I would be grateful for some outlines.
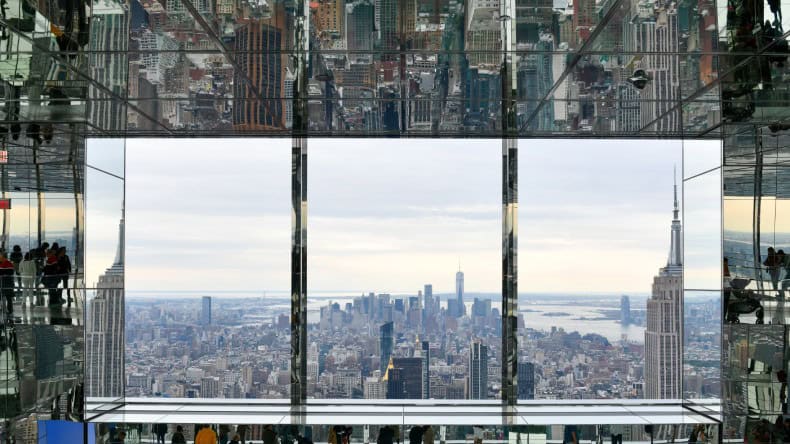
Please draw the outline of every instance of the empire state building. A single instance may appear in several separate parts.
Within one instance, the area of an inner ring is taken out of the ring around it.
[[[86,395],[92,397],[118,397],[124,395],[124,299],[124,221],[122,217],[119,226],[119,241],[114,262],[99,278],[96,291],[96,296],[90,303],[86,337],[87,353]]]
[[[682,394],[682,361],[683,315],[682,252],[681,246],[682,237],[677,194],[677,184],[674,188],[674,208],[671,229],[671,244],[667,263],[654,278],[651,297],[647,302],[647,327],[645,333],[645,399],[680,399]]]

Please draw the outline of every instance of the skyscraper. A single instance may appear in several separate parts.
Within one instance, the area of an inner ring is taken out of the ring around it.
[[[417,357],[411,358],[392,358],[388,365],[384,378],[387,385],[387,399],[422,399],[423,395],[422,378],[423,370],[422,366],[423,362],[422,358]]]
[[[433,308],[433,303],[432,284],[425,284],[423,294],[424,299],[423,308],[429,314],[431,309]]]
[[[119,222],[119,239],[114,264],[99,277],[96,296],[90,303],[86,337],[86,362],[86,395],[94,397],[118,397],[124,395],[124,358],[125,354],[124,323],[124,218]]]
[[[202,298],[201,321],[202,326],[208,326],[212,324],[212,300],[210,296],[203,296]]]
[[[621,325],[628,325],[631,323],[630,310],[630,298],[626,295],[621,295]]]
[[[380,326],[379,336],[380,334],[380,369],[383,375],[386,370],[392,354],[393,344],[393,322],[386,322]]]
[[[464,293],[464,275],[459,266],[459,270],[456,274],[456,305],[455,305],[457,312],[455,313],[456,317],[461,317],[465,315],[466,311],[463,299]]]
[[[647,302],[647,327],[645,333],[645,399],[680,399],[682,394],[683,289],[682,284],[681,228],[677,195],[677,185],[675,184],[673,218],[671,228],[671,245],[667,264],[654,278],[651,297]]]
[[[420,356],[422,359],[422,399],[430,399],[431,395],[430,388],[430,345],[428,341],[422,341],[421,346],[421,351]]]
[[[470,347],[469,356],[468,374],[467,393],[468,399],[487,399],[488,373],[487,365],[488,365],[487,346],[483,344],[481,340],[473,340]]]
[[[534,365],[533,363],[525,362],[521,362],[518,364],[517,375],[518,399],[521,400],[527,400],[534,399],[535,394]]]

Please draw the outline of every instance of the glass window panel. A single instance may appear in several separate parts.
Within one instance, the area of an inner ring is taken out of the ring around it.
[[[287,398],[290,380],[289,283],[289,217],[289,190],[290,154],[286,140],[264,142],[254,139],[223,146],[210,139],[191,139],[179,141],[134,140],[127,145],[127,221],[126,236],[127,281],[126,354],[127,395],[217,398]]]
[[[308,396],[317,398],[482,399],[499,397],[500,362],[501,250],[501,141],[469,141],[413,140],[408,144],[386,139],[364,139],[338,140],[318,139],[310,142],[310,188],[308,314],[310,341],[308,353]],[[430,360],[429,373],[424,372],[426,354]]]
[[[673,216],[673,169],[681,164],[681,143],[674,141],[591,141],[587,142],[530,140],[522,141],[519,155],[520,201],[519,303],[520,350],[519,390],[521,399],[618,398],[648,398],[644,387],[646,307],[655,280],[660,295],[675,301],[675,310],[680,306],[680,278],[665,284],[658,276],[671,257],[671,228]],[[674,341],[680,341],[680,315],[664,315],[678,333]]]

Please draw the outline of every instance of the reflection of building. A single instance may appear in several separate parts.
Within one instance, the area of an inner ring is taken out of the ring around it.
[[[234,74],[234,93],[233,124],[235,129],[272,129],[285,127],[284,103],[286,54],[281,52],[285,47],[285,31],[279,19],[274,19],[271,24],[256,20],[251,20],[237,28],[235,32],[235,50],[239,51],[237,59],[243,71]],[[259,100],[255,90],[267,100]],[[255,87],[252,89],[246,79]]]
[[[113,1],[95,2],[92,8],[92,17],[90,29],[90,63],[91,77],[97,82],[123,98],[126,94],[127,82],[128,56],[125,51],[128,47],[129,18],[124,4],[120,4]],[[121,130],[126,119],[126,108],[122,102],[102,93],[97,88],[89,88],[90,106],[90,120],[103,128],[115,130]]]
[[[487,399],[488,389],[488,347],[478,340],[472,342],[469,352],[468,378],[467,389],[468,399]]]
[[[647,302],[647,328],[645,334],[645,399],[680,399],[682,394],[682,343],[683,303],[682,270],[681,229],[677,196],[677,188],[675,184],[675,197],[671,236],[671,245],[667,264],[654,279],[651,298]]]
[[[125,348],[124,333],[124,222],[122,218],[119,227],[119,241],[114,264],[99,277],[96,297],[90,301],[86,337],[86,395],[94,397],[119,397],[124,395]]]
[[[373,46],[374,16],[374,6],[370,0],[360,0],[347,5],[346,16],[346,42],[348,50],[355,51],[367,51],[372,50]]]

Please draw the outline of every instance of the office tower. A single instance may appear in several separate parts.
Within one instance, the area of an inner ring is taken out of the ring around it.
[[[99,278],[95,297],[89,302],[86,337],[86,395],[94,397],[119,397],[124,395],[125,389],[124,367],[125,363],[124,310],[124,218],[119,222],[119,239],[113,264]]]
[[[373,49],[374,35],[374,17],[375,9],[371,0],[359,0],[346,5],[346,43],[349,51],[369,51]]]
[[[682,278],[682,251],[681,228],[677,195],[677,185],[674,186],[675,192],[673,218],[671,228],[671,244],[667,264],[654,278],[651,297],[647,302],[647,327],[645,333],[645,399],[680,399],[682,394],[683,295]]]
[[[518,400],[529,400],[534,399],[535,393],[535,367],[533,363],[525,362],[519,362],[517,372]]]
[[[201,314],[200,321],[203,326],[208,326],[212,325],[212,298],[209,296],[203,296],[202,299]]]
[[[434,304],[434,300],[432,292],[432,284],[425,284],[423,292],[423,304],[424,316],[429,316],[432,312]]]
[[[423,370],[423,399],[431,399],[430,381],[430,368],[431,362],[430,343],[427,341],[423,341],[422,344]]]
[[[285,88],[287,57],[284,53],[285,45],[284,13],[277,7],[275,15],[268,23],[260,20],[250,20],[235,29],[235,51],[241,51],[240,60],[241,70],[234,73],[234,86],[233,124],[234,128],[242,130],[283,128],[286,124],[283,100]],[[259,100],[256,91],[263,97],[268,100]]]
[[[455,288],[456,302],[456,312],[455,317],[461,317],[466,314],[466,309],[464,303],[464,275],[459,266],[459,270],[456,274],[456,284]]]
[[[380,370],[383,374],[386,370],[392,354],[393,346],[393,322],[386,322],[380,326],[379,337],[380,345],[379,349],[380,359]]]
[[[215,398],[219,397],[220,389],[220,381],[218,377],[202,377],[200,384],[200,398]]]
[[[423,371],[422,367],[423,363],[423,359],[419,357],[411,358],[392,358],[390,361],[383,379],[387,385],[387,399],[423,399]]]
[[[631,323],[630,306],[630,298],[626,295],[622,295],[621,297],[620,312],[621,310],[620,317],[621,325],[628,325]]]
[[[469,354],[468,372],[467,381],[467,391],[468,399],[487,399],[488,389],[488,353],[487,346],[483,344],[481,340],[473,340],[470,347]]]

